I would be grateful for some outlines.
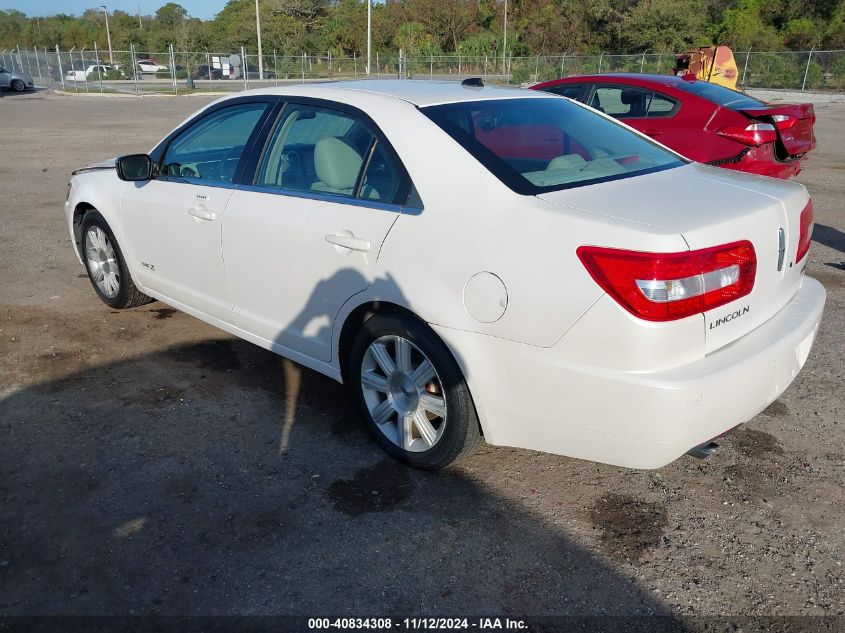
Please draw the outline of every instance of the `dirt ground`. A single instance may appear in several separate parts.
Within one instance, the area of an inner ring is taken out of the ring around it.
[[[845,549],[845,398],[843,394],[845,335],[845,105],[817,105],[819,145],[799,178],[814,195],[817,223],[808,272],[826,285],[829,300],[819,337],[802,373],[782,398],[722,442],[722,450],[706,462],[685,457],[657,471],[634,471],[529,451],[485,446],[460,466],[435,475],[408,470],[386,459],[356,420],[343,387],[157,302],[125,313],[110,310],[97,299],[71,249],[63,212],[67,178],[74,168],[114,155],[144,151],[207,99],[64,97],[44,93],[0,98],[5,131],[0,172],[0,447],[0,614],[204,614],[395,615],[471,614],[730,615],[842,615],[845,611],[843,556]]]

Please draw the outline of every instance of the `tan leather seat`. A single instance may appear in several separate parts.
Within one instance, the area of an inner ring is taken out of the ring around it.
[[[311,185],[311,190],[353,196],[355,185],[363,163],[363,159],[354,148],[339,138],[334,137],[322,138],[315,144],[314,153],[314,162],[316,174],[319,180]],[[378,193],[371,187],[364,185],[361,197],[371,199],[379,199]]]

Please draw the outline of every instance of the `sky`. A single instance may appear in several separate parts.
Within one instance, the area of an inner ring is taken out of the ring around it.
[[[105,4],[110,12],[116,9],[125,11],[132,14],[137,14],[138,0],[63,0],[59,2],[55,0],[0,0],[0,9],[16,9],[30,16],[51,15],[58,13],[63,13],[81,15],[87,8],[93,8]],[[174,0],[185,8],[191,16],[203,19],[210,19],[223,8],[227,0]],[[157,9],[166,4],[168,0],[140,0],[141,15],[153,15]]]

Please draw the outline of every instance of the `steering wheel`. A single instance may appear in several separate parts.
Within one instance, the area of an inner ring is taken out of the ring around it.
[[[200,178],[199,174],[195,168],[188,166],[182,166],[180,169],[180,176],[185,177],[196,178]]]

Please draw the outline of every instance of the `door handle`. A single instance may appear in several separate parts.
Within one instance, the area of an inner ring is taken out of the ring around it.
[[[345,231],[343,233],[329,234],[325,235],[325,240],[333,245],[352,250],[365,252],[370,250],[370,241],[358,238],[356,238],[351,232]]]
[[[212,221],[216,218],[216,214],[214,212],[210,211],[203,207],[195,207],[188,209],[188,213],[192,216],[199,219],[207,221]]]
[[[646,129],[648,130],[644,130],[644,134],[645,134],[651,137],[655,137],[660,135],[663,133],[659,130],[651,129]]]

